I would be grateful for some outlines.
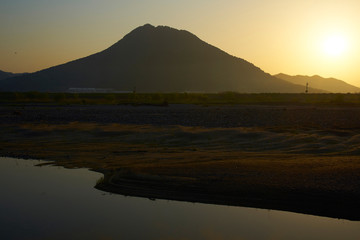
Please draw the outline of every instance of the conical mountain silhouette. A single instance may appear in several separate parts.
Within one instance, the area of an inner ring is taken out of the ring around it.
[[[70,88],[110,88],[122,91],[132,91],[135,86],[138,92],[182,92],[186,91],[205,92],[235,91],[242,92],[304,92],[305,87],[287,82],[272,76],[247,61],[230,55],[219,49],[204,42],[194,35],[186,31],[163,26],[156,27],[148,24],[134,29],[122,39],[107,49],[103,51],[90,56],[30,74],[0,81],[0,91],[66,91]]]

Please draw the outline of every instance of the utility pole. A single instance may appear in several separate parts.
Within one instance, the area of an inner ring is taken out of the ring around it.
[[[305,93],[308,93],[308,81],[306,84],[306,88]]]

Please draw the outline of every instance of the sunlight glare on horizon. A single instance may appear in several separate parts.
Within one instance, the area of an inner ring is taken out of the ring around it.
[[[338,57],[344,54],[345,54],[348,49],[348,40],[342,35],[332,35],[325,38],[323,45],[323,49],[326,55],[332,57]]]

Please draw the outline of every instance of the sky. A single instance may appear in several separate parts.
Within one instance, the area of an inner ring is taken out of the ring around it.
[[[164,25],[191,32],[206,42],[219,48],[237,57],[247,60],[270,74],[285,73],[291,75],[319,75],[325,77],[334,77],[360,87],[360,0],[205,0],[151,0],[39,0],[1,0],[0,11],[0,70],[11,72],[33,72],[93,54],[107,48],[118,41],[136,27],[149,23],[155,26]]]

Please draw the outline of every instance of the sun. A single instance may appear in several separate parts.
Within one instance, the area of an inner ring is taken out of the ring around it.
[[[348,47],[348,43],[347,38],[341,35],[332,35],[325,38],[325,39],[323,43],[323,49],[324,53],[328,56],[334,57],[338,57],[342,55],[347,51]]]

